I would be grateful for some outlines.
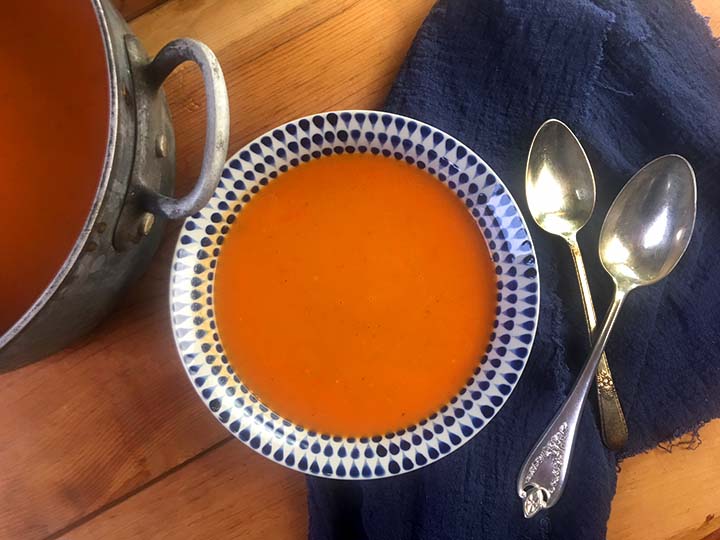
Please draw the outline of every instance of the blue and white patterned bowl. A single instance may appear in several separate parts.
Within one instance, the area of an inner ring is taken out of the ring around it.
[[[251,142],[227,162],[218,188],[206,208],[186,220],[177,244],[171,275],[171,315],[176,344],[186,370],[200,397],[220,422],[235,436],[259,453],[283,465],[308,474],[343,479],[366,479],[393,476],[427,465],[460,447],[491,421],[515,387],[529,355],[537,325],[539,286],[535,254],[525,223],[510,193],[487,165],[471,150],[444,132],[416,120],[392,114],[370,111],[339,111],[314,115],[287,123]],[[484,235],[496,268],[498,307],[490,344],[462,390],[438,411],[417,424],[398,431],[365,438],[348,438],[310,431],[279,416],[263,404],[234,372],[223,351],[222,338],[218,333],[213,310],[214,272],[224,239],[242,206],[278,175],[304,162],[341,152],[367,152],[405,161],[429,172],[450,189],[463,201]]]

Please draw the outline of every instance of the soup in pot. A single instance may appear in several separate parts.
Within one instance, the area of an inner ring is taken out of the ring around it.
[[[108,71],[103,41],[92,3],[88,0],[68,3],[56,0],[34,0],[30,2],[5,2],[0,13],[0,63],[3,67],[3,75],[0,79],[0,285],[0,335],[19,319],[48,286],[70,252],[87,218],[96,192],[103,167],[108,135],[109,101]]]

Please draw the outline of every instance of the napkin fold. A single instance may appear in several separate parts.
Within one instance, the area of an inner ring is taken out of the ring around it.
[[[467,144],[494,168],[516,198],[528,222],[538,256],[542,292],[539,328],[530,360],[513,394],[495,419],[466,446],[424,469],[391,479],[355,482],[308,478],[311,539],[602,539],[616,485],[616,459],[644,451],[720,415],[720,281],[713,275],[720,267],[720,55],[706,23],[687,0],[553,0],[441,0],[432,10],[420,30],[388,98],[385,109],[432,123]],[[610,203],[633,173],[650,160],[665,153],[682,153],[696,169],[698,186],[698,213],[694,236],[682,261],[665,281],[630,294],[606,351],[629,425],[630,441],[621,457],[604,450],[597,425],[594,393],[582,419],[566,490],[559,504],[534,519],[525,520],[515,488],[517,474],[527,454],[568,393],[589,349],[580,298],[569,253],[563,242],[538,229],[530,217],[524,197],[524,167],[532,135],[544,120],[553,117],[563,120],[575,131],[588,153],[597,181],[597,202],[593,218],[579,235],[598,313],[603,314],[611,298],[612,284],[599,262],[597,247],[599,230]]]

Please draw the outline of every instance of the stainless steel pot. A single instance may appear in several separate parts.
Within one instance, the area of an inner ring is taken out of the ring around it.
[[[109,0],[92,0],[105,45],[110,91],[110,129],[103,170],[88,218],[70,253],[50,284],[30,308],[0,339],[0,372],[18,367],[58,350],[94,327],[111,309],[122,290],[139,276],[146,267],[159,244],[165,220],[182,218],[194,213],[204,206],[216,188],[227,152],[229,128],[229,111],[227,93],[221,70],[214,54],[204,45],[191,39],[179,39],[167,44],[152,61]],[[165,98],[160,86],[173,69],[185,61],[197,62],[202,71],[207,97],[207,129],[203,163],[199,179],[190,193],[180,198],[172,198],[175,168],[173,131]]]

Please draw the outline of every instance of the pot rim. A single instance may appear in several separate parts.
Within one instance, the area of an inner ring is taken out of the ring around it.
[[[0,334],[0,350],[14,339],[35,317],[56,293],[67,276],[76,263],[83,250],[95,223],[106,194],[114,161],[118,124],[118,95],[115,50],[112,41],[105,8],[102,4],[102,0],[90,0],[95,12],[105,51],[109,98],[109,116],[107,140],[104,160],[97,189],[90,210],[83,226],[74,244],[63,263],[50,282],[39,296],[26,311],[4,334]]]

